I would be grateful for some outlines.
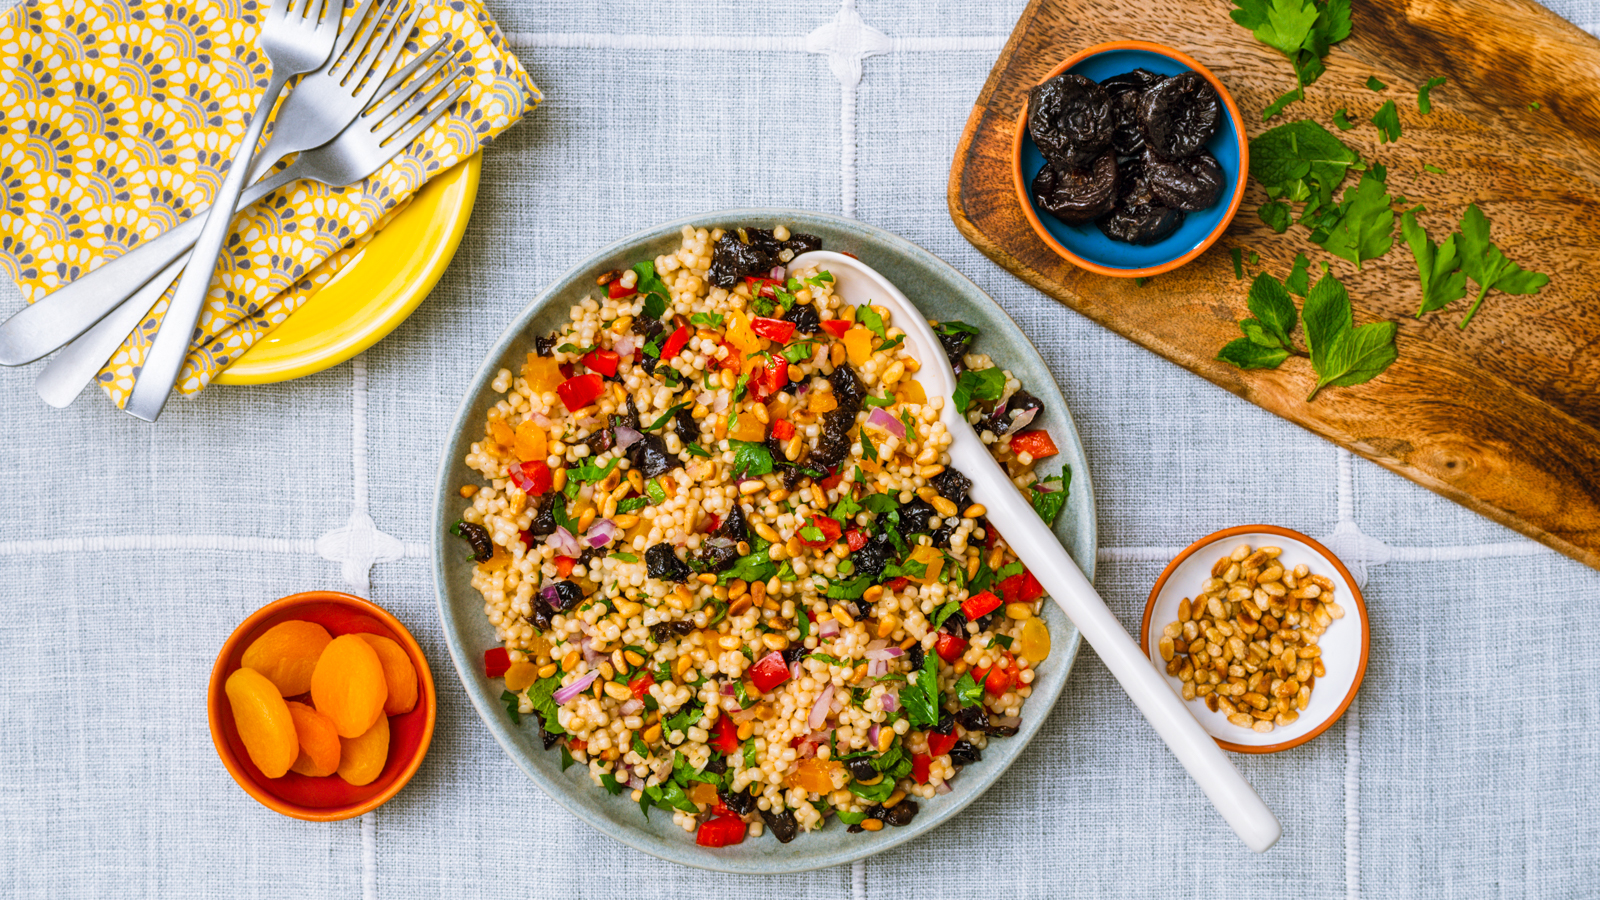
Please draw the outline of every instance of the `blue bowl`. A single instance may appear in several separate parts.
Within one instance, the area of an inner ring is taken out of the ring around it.
[[[1222,234],[1237,212],[1245,190],[1248,165],[1248,148],[1240,114],[1229,92],[1212,72],[1186,54],[1156,44],[1130,41],[1095,45],[1067,59],[1048,74],[1045,81],[1067,71],[1097,81],[1138,68],[1169,76],[1192,70],[1206,78],[1221,98],[1227,114],[1206,146],[1225,172],[1232,189],[1208,209],[1189,213],[1177,231],[1157,243],[1143,246],[1111,240],[1092,222],[1081,225],[1066,225],[1034,204],[1029,187],[1046,162],[1028,132],[1026,108],[1019,120],[1014,143],[1014,180],[1025,214],[1037,235],[1058,253],[1084,269],[1116,277],[1147,277],[1175,269],[1202,253]]]

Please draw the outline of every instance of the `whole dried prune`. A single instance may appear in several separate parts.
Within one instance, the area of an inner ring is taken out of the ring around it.
[[[1173,77],[1145,91],[1139,107],[1140,123],[1148,148],[1169,161],[1197,154],[1216,132],[1223,115],[1219,95],[1203,77],[1192,70]]]
[[[1086,167],[1110,147],[1114,120],[1109,94],[1092,80],[1076,74],[1065,73],[1031,89],[1028,122],[1030,134],[1044,157],[1062,170]]]
[[[1134,162],[1129,164],[1116,207],[1109,213],[1096,220],[1096,224],[1103,233],[1111,239],[1134,244],[1151,244],[1166,238],[1182,224],[1185,214],[1164,204],[1155,197],[1149,185],[1142,163]]]
[[[1211,207],[1221,195],[1225,184],[1225,177],[1221,166],[1213,156],[1203,151],[1188,157],[1176,160],[1162,160],[1147,150],[1144,161],[1146,177],[1154,196],[1166,205],[1179,210],[1196,211]]]
[[[666,581],[683,583],[692,573],[690,567],[678,558],[673,546],[665,541],[649,547],[645,553],[648,577]]]
[[[1052,163],[1047,163],[1034,178],[1030,187],[1031,197],[1037,206],[1064,223],[1075,225],[1086,223],[1107,212],[1112,208],[1117,196],[1118,168],[1115,155],[1107,151],[1086,167],[1079,169],[1063,169]]]
[[[932,505],[919,497],[914,497],[909,503],[901,505],[898,510],[899,518],[897,529],[902,536],[908,538],[912,535],[930,531],[930,520],[936,513]]]
[[[1120,156],[1135,156],[1141,153],[1145,145],[1144,136],[1139,124],[1138,107],[1146,90],[1166,80],[1166,77],[1141,68],[1102,80],[1100,84],[1111,97],[1115,119],[1112,140],[1113,147]]]

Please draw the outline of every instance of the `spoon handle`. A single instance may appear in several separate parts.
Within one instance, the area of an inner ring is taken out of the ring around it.
[[[990,522],[996,524],[1007,543],[1076,626],[1152,726],[1234,830],[1254,852],[1263,852],[1282,836],[1279,821],[1140,649],[1060,544],[1057,537],[1007,479],[975,479],[971,492],[974,500],[985,505]],[[949,451],[957,467],[969,473],[998,465],[974,434],[971,441],[957,438]],[[972,428],[957,416],[944,416],[947,427]]]

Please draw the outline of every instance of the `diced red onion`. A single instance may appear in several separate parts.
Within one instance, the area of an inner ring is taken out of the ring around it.
[[[528,416],[534,423],[542,428],[549,428],[552,424],[551,420],[541,412],[535,411]]]
[[[898,690],[889,690],[880,696],[880,707],[884,712],[889,713],[895,712],[899,709]]]
[[[819,627],[818,633],[820,637],[832,637],[837,635],[840,631],[840,624],[838,620],[830,618],[821,623]]]
[[[653,768],[652,772],[655,780],[659,783],[666,781],[672,775],[673,765],[673,759],[669,758],[660,762]]]
[[[749,709],[742,709],[730,712],[729,718],[737,724],[742,724],[750,720],[756,716],[756,711],[753,707]]]
[[[592,639],[586,636],[580,639],[579,645],[585,661],[592,666],[597,664],[605,659],[606,655],[594,650],[592,646]]]
[[[639,431],[625,425],[618,424],[613,429],[616,440],[616,446],[620,449],[626,449],[641,439],[642,435]]]
[[[868,663],[866,672],[867,676],[874,677],[882,676],[887,673],[887,661],[880,659],[870,659]]]
[[[795,385],[794,396],[800,397],[810,390],[810,384],[809,380],[803,380]]]
[[[608,519],[600,519],[590,528],[585,537],[585,541],[592,547],[598,548],[606,545],[622,533],[621,529]]]
[[[563,527],[558,526],[556,530],[546,539],[546,543],[556,550],[559,555],[576,558],[581,555],[581,549],[575,537]]]
[[[813,729],[820,728],[825,721],[829,712],[829,705],[834,695],[834,685],[830,682],[825,687],[810,711],[808,718],[808,726]]]
[[[644,708],[644,704],[642,700],[635,698],[629,700],[620,707],[621,714],[625,716],[633,714]]]
[[[626,782],[626,784],[630,789],[641,790],[645,787],[645,783],[642,779],[635,775],[630,777]]]
[[[936,794],[949,794],[953,789],[947,781],[941,781],[939,785],[936,788]]]
[[[889,641],[882,639],[876,639],[871,641],[866,645],[866,649],[869,651],[880,649],[889,645]]]
[[[736,696],[736,688],[734,684],[728,683],[723,686],[721,693],[725,696]]]
[[[1014,432],[1024,428],[1032,422],[1041,407],[1034,407],[1021,412],[1012,418],[1009,428],[1009,432]]]
[[[558,705],[565,705],[582,693],[592,684],[599,674],[597,670],[589,673],[571,684],[554,691],[552,696]]]
[[[783,281],[786,276],[786,267],[782,265],[778,265],[769,271],[769,277],[777,281]]]
[[[556,585],[553,583],[540,590],[539,594],[540,598],[548,604],[554,605],[559,599],[559,594]]]
[[[789,665],[790,679],[798,679],[800,676],[801,667],[798,659]]]
[[[730,397],[730,393],[725,391],[719,391],[714,399],[712,406],[712,410],[719,413],[725,411],[729,405]]]
[[[875,407],[867,419],[867,424],[880,428],[899,439],[904,439],[906,435],[905,424],[881,407]]]
[[[635,349],[635,342],[633,334],[628,334],[614,341],[612,349],[623,357],[628,357],[632,355]]]
[[[896,646],[884,647],[886,648],[873,649],[866,651],[865,658],[869,660],[882,660],[884,661],[902,656],[906,652]]]
[[[700,405],[704,405],[708,406],[715,401],[717,394],[711,391],[703,391],[695,396],[695,402]]]
[[[798,757],[802,759],[811,758],[815,756],[817,744],[808,740],[800,744],[797,751]]]
[[[875,723],[869,727],[868,736],[868,744],[873,748],[877,748],[880,731],[880,725]]]

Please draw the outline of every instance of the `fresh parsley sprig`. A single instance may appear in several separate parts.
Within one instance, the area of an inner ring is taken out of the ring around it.
[[[1380,375],[1398,356],[1395,340],[1397,326],[1392,322],[1377,322],[1355,327],[1349,297],[1341,281],[1326,273],[1307,294],[1302,317],[1284,286],[1267,273],[1260,273],[1252,285],[1247,304],[1256,317],[1239,322],[1245,336],[1230,343],[1218,354],[1218,359],[1244,369],[1277,368],[1291,356],[1308,357],[1319,380],[1306,400],[1311,402],[1323,388],[1358,385]],[[1291,340],[1291,334],[1302,321],[1307,350],[1300,350]]]

